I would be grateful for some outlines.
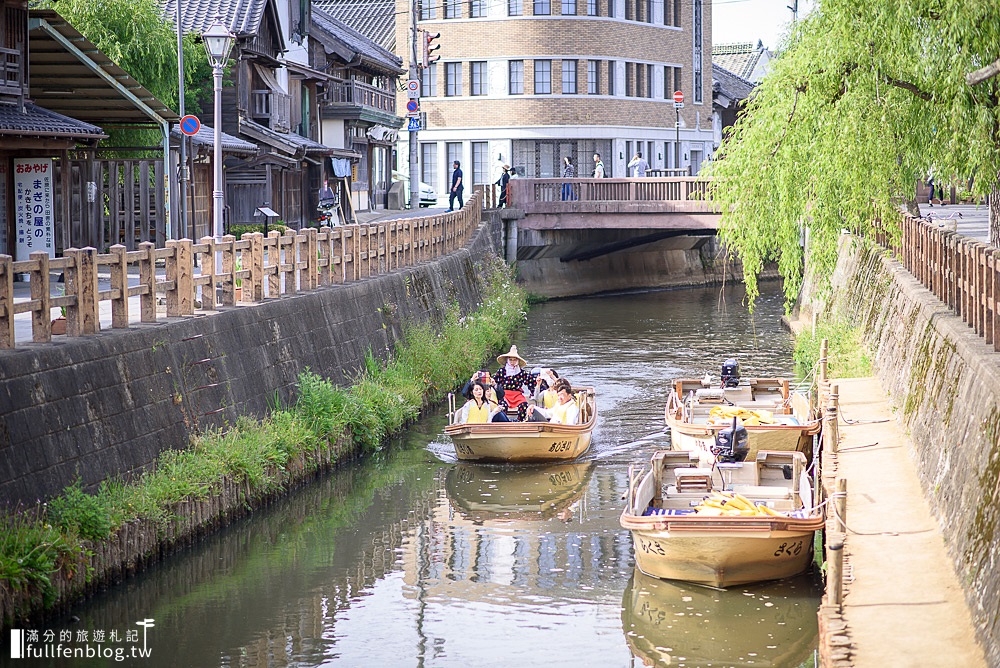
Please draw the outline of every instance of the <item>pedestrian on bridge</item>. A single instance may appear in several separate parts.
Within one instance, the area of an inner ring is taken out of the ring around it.
[[[605,178],[605,168],[603,163],[601,160],[601,156],[599,153],[595,153],[593,157],[594,162],[595,166],[593,174],[593,178]]]
[[[562,175],[563,178],[576,178],[576,170],[571,157],[567,156],[564,159],[564,165]],[[562,184],[562,188],[561,199],[564,201],[578,199],[573,192],[573,185],[567,182]]]
[[[446,211],[450,212],[454,210],[454,200],[458,198],[459,209],[463,208],[463,174],[460,168],[460,162],[456,159],[453,163],[454,170],[452,176],[451,188],[449,195],[449,209]]]
[[[628,168],[634,168],[634,171],[633,175],[638,178],[644,178],[649,167],[648,162],[643,157],[641,152],[637,152],[628,164]]]

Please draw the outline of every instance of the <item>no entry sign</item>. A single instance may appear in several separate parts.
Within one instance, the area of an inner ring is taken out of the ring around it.
[[[676,103],[684,103],[684,95],[682,91],[678,90],[673,92],[673,101]]]
[[[201,127],[200,120],[194,115],[184,115],[180,121],[180,129],[183,134],[190,136],[197,134]]]

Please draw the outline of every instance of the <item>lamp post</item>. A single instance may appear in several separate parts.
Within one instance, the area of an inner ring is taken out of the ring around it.
[[[221,118],[222,114],[222,105],[221,101],[223,68],[227,61],[236,37],[221,23],[221,18],[217,15],[214,22],[204,31],[202,36],[209,62],[213,69],[214,81],[214,189],[213,193],[214,215],[213,225],[214,235],[218,240],[223,234],[223,211],[224,197],[222,186]]]

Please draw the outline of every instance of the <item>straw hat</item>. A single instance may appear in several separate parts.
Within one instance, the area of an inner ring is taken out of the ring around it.
[[[527,362],[523,358],[519,356],[518,351],[516,345],[512,345],[509,352],[501,355],[497,359],[498,363],[503,365],[507,363],[507,358],[513,357],[520,361],[520,366],[526,366]]]

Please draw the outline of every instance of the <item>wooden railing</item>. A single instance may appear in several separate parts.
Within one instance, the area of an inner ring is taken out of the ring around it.
[[[278,131],[288,131],[290,127],[290,113],[291,95],[285,94],[268,89],[266,90],[255,90],[251,91],[252,110],[251,115],[253,119],[266,119],[268,128]]]
[[[453,213],[357,225],[296,231],[244,234],[240,241],[233,237],[169,240],[163,249],[147,241],[131,252],[123,245],[112,246],[109,254],[98,254],[95,248],[67,249],[63,257],[51,260],[45,252],[32,253],[28,261],[14,261],[9,255],[0,255],[0,350],[15,347],[15,314],[31,313],[33,343],[51,342],[51,308],[64,307],[66,314],[66,334],[71,337],[96,334],[100,329],[99,302],[110,301],[112,329],[127,328],[131,320],[129,297],[139,296],[139,322],[157,322],[156,295],[165,295],[165,317],[187,316],[240,302],[258,302],[325,286],[347,283],[382,274],[440,257],[464,246],[481,221],[481,193],[474,193],[464,208]],[[14,274],[28,274],[31,299],[14,302]],[[64,272],[64,295],[51,296],[50,272]],[[98,272],[110,273],[110,290],[98,290]],[[138,285],[128,286],[129,268],[137,268]],[[163,265],[163,277],[157,275],[156,266]]]
[[[889,249],[910,273],[950,308],[996,351],[1000,352],[1000,249],[964,236],[932,223],[903,214],[899,241],[893,241],[887,233],[876,232],[876,241]]]
[[[20,96],[24,94],[21,70],[21,53],[17,50],[5,48],[0,48],[0,95],[5,96]]]
[[[332,84],[327,88],[326,99],[328,103],[357,105],[380,110],[395,115],[395,93],[355,80],[350,80]]]
[[[554,205],[565,208],[581,208],[579,204],[617,202],[646,202],[650,203],[671,202],[696,202],[703,208],[708,207],[707,194],[709,179],[696,177],[665,177],[661,178],[582,179],[572,178],[534,179],[521,178],[510,179],[512,205],[528,213],[548,211]]]

